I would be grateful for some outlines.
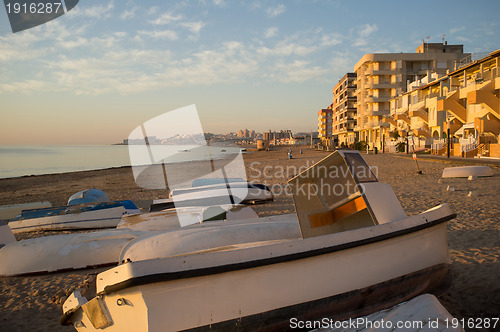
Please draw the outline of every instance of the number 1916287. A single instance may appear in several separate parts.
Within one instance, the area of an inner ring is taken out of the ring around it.
[[[41,2],[39,3],[33,2],[28,4],[26,3],[20,4],[22,3],[6,3],[7,14],[13,13],[17,14],[22,13],[27,14],[31,13],[32,14],[50,14],[54,13],[58,14],[59,10],[63,10],[61,2]]]

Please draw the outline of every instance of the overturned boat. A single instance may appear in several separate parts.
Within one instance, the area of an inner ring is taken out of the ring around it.
[[[486,177],[493,176],[493,170],[488,166],[475,165],[473,166],[468,166],[448,167],[443,170],[442,178],[468,178],[469,176],[478,177]]]
[[[10,205],[0,206],[0,220],[9,220],[19,215],[22,211],[22,210],[31,209],[51,207],[51,203],[46,201],[44,202],[36,202],[16,204]]]
[[[9,223],[9,225],[14,233],[45,230],[61,230],[84,229],[107,228],[116,227],[123,215],[137,214],[141,212],[132,201],[128,200],[118,201],[93,203],[89,203],[78,205],[23,210],[20,215],[12,219]]]
[[[98,275],[96,283],[96,297],[88,300],[76,290],[64,304],[61,324],[72,324],[79,331],[107,330],[111,331],[132,330],[162,331],[168,330],[250,330],[290,328],[290,318],[302,320],[324,317],[340,320],[367,314],[389,307],[427,292],[441,293],[452,280],[445,222],[455,217],[447,205],[441,205],[414,216],[407,217],[390,186],[379,182],[357,151],[337,151],[289,181],[300,226],[300,234],[286,238],[264,238],[257,234],[266,234],[265,227],[276,228],[277,222],[255,224],[260,230],[236,236],[225,228],[212,228],[204,239],[201,227],[197,232],[184,229],[170,231],[168,236],[184,243],[167,247],[159,245],[154,235],[134,240],[121,253],[122,264]],[[288,222],[282,220],[280,224],[291,224],[294,217],[290,216]]]
[[[4,245],[0,244],[0,276],[14,276],[40,274],[73,270],[94,267],[117,265],[122,248],[130,241],[136,238],[151,233],[124,229],[119,230],[113,229],[87,233],[65,234],[40,237],[18,241],[13,238]],[[8,232],[0,227],[0,238],[8,238]]]
[[[191,188],[180,188],[172,190],[170,194],[170,198],[154,200],[150,208],[150,212],[159,211],[179,207],[200,206],[238,204],[251,204],[260,203],[273,200],[273,196],[270,188],[263,184],[256,183],[252,183],[237,179],[225,182],[221,179],[210,179],[214,181],[206,182],[210,184],[203,185],[204,182],[195,183]]]
[[[126,228],[134,230],[155,231],[165,231],[194,224],[217,220],[224,220],[229,221],[247,219],[255,219],[259,217],[250,207],[244,206],[223,205],[221,206],[211,206],[187,207],[170,209],[154,212],[132,215],[123,216],[116,229]]]
[[[72,195],[68,200],[67,206],[76,205],[88,203],[105,202],[110,201],[109,197],[104,191],[97,189],[85,189],[87,190],[80,191]]]

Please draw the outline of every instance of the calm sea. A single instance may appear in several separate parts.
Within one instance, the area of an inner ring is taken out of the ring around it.
[[[127,166],[131,165],[129,154],[129,146],[121,145],[67,146],[12,146],[0,145],[0,178],[7,178],[31,175],[51,174],[77,171],[103,169],[113,167]],[[199,160],[205,158],[207,154],[194,153],[189,151],[190,146],[181,146],[164,145],[160,146],[152,146],[153,155],[159,154],[167,154],[177,153],[178,157],[173,159],[173,161]],[[224,147],[216,148],[212,147],[211,153],[222,154],[236,152],[238,148],[230,147]],[[130,146],[134,149],[139,148],[139,146]]]

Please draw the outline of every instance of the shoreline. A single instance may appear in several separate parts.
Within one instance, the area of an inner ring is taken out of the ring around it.
[[[440,156],[424,154],[417,154],[417,158],[420,160],[446,163],[467,164],[473,163],[474,164],[482,164],[494,167],[500,166],[500,159],[492,158],[472,158],[454,157],[448,158],[444,156]],[[123,165],[121,166],[116,166],[106,167],[84,170],[65,171],[61,172],[38,174],[23,175],[11,177],[0,177],[0,181],[5,180],[40,177],[47,176],[57,176],[76,173],[96,172],[110,170],[129,168],[134,167],[130,165]],[[411,154],[401,153],[383,153],[379,152],[378,155],[382,155],[395,156],[400,158],[413,159]],[[247,155],[251,153],[260,152],[266,152],[255,149],[244,148],[243,155]],[[290,146],[278,146],[273,148],[271,151],[283,150],[287,150]],[[312,149],[308,146],[303,147],[299,146],[292,146],[293,149]],[[317,152],[327,155],[334,151],[318,151]],[[361,151],[359,152],[364,156],[373,154],[374,153],[366,154]],[[119,142],[119,144],[110,144],[113,145],[126,145]],[[171,164],[182,163],[184,162],[172,162]]]
[[[440,179],[443,168],[461,164],[452,159],[448,162],[424,158],[418,160],[423,174],[417,175],[414,160],[396,154],[363,155],[368,165],[377,167],[379,180],[391,185],[403,208],[408,215],[416,214],[442,203],[448,203],[457,218],[448,222],[448,240],[454,278],[451,287],[438,299],[455,318],[490,318],[499,316],[500,300],[500,225],[498,221],[500,210],[497,201],[500,178],[500,167],[493,166],[494,176],[470,181],[466,179]],[[61,301],[69,291],[85,281],[88,275],[106,270],[106,268],[80,270],[36,276],[0,278],[0,330],[16,331],[33,330],[74,331],[73,327],[59,326],[58,320],[62,312]],[[83,189],[96,188],[105,191],[112,200],[131,199],[140,207],[146,208],[152,199],[165,197],[167,191],[142,189],[136,185],[130,165],[99,170],[74,172],[0,179],[0,205],[49,200],[54,205],[64,205],[72,194]],[[306,147],[293,148],[293,160],[287,157],[288,147],[280,147],[270,151],[260,151],[244,154],[247,173],[253,176],[248,179],[282,187],[293,174],[283,174],[280,178],[275,171],[281,167],[299,168],[319,161],[331,152],[316,151]],[[294,213],[293,198],[281,194],[272,202],[251,206],[260,216]],[[251,173],[250,167],[258,168],[263,171],[258,178],[256,172]],[[451,192],[446,190],[447,185],[454,185],[455,191]],[[468,191],[474,191],[478,194],[467,198]],[[264,172],[264,167],[268,167],[270,172]],[[30,234],[37,237],[45,234]]]

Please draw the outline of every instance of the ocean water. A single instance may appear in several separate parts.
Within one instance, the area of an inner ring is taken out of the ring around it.
[[[112,167],[131,166],[130,154],[136,155],[141,153],[141,146],[111,145],[69,146],[16,146],[0,145],[0,178],[7,178],[31,175],[36,175],[60,173],[78,171],[103,169]],[[234,147],[210,147],[210,153],[205,148],[200,151],[189,151],[194,146],[160,145],[152,146],[148,154],[152,159],[153,163],[165,156],[169,156],[169,162],[178,162],[194,160],[203,160],[210,156],[217,158],[223,155],[237,152],[240,148]]]

